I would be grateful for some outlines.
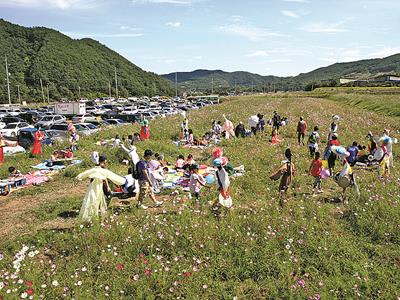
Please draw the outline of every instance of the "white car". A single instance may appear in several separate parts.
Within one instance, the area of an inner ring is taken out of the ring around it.
[[[83,123],[92,121],[96,121],[97,119],[96,117],[90,114],[80,114],[82,115],[77,115],[72,118],[72,121],[75,123]]]
[[[99,129],[96,125],[89,123],[79,123],[75,124],[75,127],[82,127],[82,129],[87,131],[91,134],[95,133],[99,131]]]
[[[17,137],[21,129],[30,128],[34,128],[34,126],[27,124],[29,123],[23,122],[18,122],[16,123],[10,123],[5,126],[0,132],[4,137]]]
[[[57,124],[61,124],[65,122],[66,120],[65,116],[59,115],[46,115],[38,121],[35,125],[38,129],[39,127],[48,128],[53,125]]]

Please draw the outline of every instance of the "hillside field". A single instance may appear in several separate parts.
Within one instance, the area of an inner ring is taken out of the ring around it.
[[[289,125],[281,129],[282,142],[276,146],[269,144],[267,136],[222,141],[225,154],[235,166],[245,165],[246,175],[231,181],[234,208],[218,221],[213,217],[209,202],[217,198],[216,187],[202,190],[203,211],[195,212],[192,204],[183,193],[174,197],[167,193],[159,197],[167,202],[160,209],[139,210],[133,205],[132,210],[112,211],[107,219],[85,227],[75,217],[83,199],[88,182],[77,182],[72,179],[82,171],[92,166],[88,158],[91,151],[97,150],[107,155],[110,169],[120,174],[126,174],[126,168],[118,163],[124,154],[117,149],[108,148],[99,150],[94,141],[139,130],[133,126],[122,129],[111,129],[81,141],[77,156],[86,160],[82,165],[68,169],[46,185],[16,192],[0,200],[0,299],[19,299],[23,296],[39,299],[398,299],[400,295],[400,208],[400,177],[398,155],[389,181],[379,181],[376,170],[354,169],[361,191],[360,199],[351,191],[348,205],[338,201],[341,189],[331,179],[323,182],[324,193],[315,198],[311,195],[313,178],[306,174],[311,161],[306,147],[297,147],[296,128],[298,117],[304,116],[310,127],[320,126],[323,143],[325,142],[332,114],[340,115],[339,138],[343,145],[350,145],[354,140],[367,145],[366,134],[370,131],[380,135],[384,128],[390,128],[394,136],[399,138],[399,117],[384,114],[385,110],[396,110],[400,105],[400,99],[394,95],[383,110],[371,111],[365,110],[362,101],[376,102],[386,96],[380,94],[364,96],[348,94],[349,101],[336,101],[334,94],[326,98],[311,94],[285,94],[226,98],[220,105],[189,112],[189,126],[199,136],[211,127],[212,120],[223,120],[222,113],[236,124],[259,112],[269,118],[275,109],[290,119]],[[193,153],[198,162],[211,164],[211,148],[204,151],[181,149],[170,143],[178,134],[182,116],[151,121],[152,140],[138,145],[140,155],[147,147],[165,155],[167,161],[174,162],[177,155]],[[293,150],[296,175],[286,202],[281,205],[278,196],[278,183],[268,178],[279,166],[287,146]],[[1,176],[6,176],[9,165],[14,165],[25,173],[30,166],[50,156],[52,149],[46,149],[42,157],[33,159],[26,155],[7,157],[0,169]],[[19,260],[14,256],[22,249],[26,251]],[[394,148],[395,156],[398,152],[397,144]],[[21,269],[14,277],[15,268]]]

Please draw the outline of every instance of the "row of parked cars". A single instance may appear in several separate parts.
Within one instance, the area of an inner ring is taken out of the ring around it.
[[[149,119],[160,118],[214,104],[211,102],[199,102],[195,104],[187,103],[180,101],[168,100],[155,102],[149,101],[117,101],[109,103],[104,103],[95,100],[93,101],[86,101],[86,113],[78,115],[69,116],[78,131],[79,135],[90,135],[97,132],[101,127],[114,126],[122,126],[139,120],[143,117]],[[20,145],[25,148],[30,146],[33,141],[33,134],[38,128],[45,129],[45,139],[44,143],[49,143],[53,140],[65,140],[68,136],[68,125],[66,116],[55,113],[54,106],[49,105],[34,109],[23,107],[8,107],[0,108],[0,132],[4,138],[18,140]]]

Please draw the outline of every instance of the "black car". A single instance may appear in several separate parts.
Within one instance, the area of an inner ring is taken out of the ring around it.
[[[34,111],[29,111],[24,113],[23,113],[18,116],[24,120],[24,121],[30,123],[28,124],[33,124],[37,123],[42,117],[44,115]]]
[[[7,117],[3,117],[1,121],[7,124],[12,123],[27,122],[23,119],[18,117],[9,116],[5,116]]]

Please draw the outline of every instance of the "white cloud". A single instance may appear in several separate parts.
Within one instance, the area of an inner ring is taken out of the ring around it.
[[[246,55],[248,57],[265,57],[269,56],[269,53],[265,50],[256,50],[258,51],[254,51]]]
[[[287,10],[283,10],[281,11],[282,15],[293,18],[299,18],[299,15],[292,11]]]
[[[167,21],[166,26],[177,28],[181,26],[181,23],[179,22],[168,22]]]
[[[241,22],[243,20],[243,16],[239,15],[232,15],[231,17],[231,21],[236,22]]]
[[[221,31],[228,34],[240,36],[248,39],[252,41],[258,41],[263,40],[270,37],[286,37],[287,35],[275,32],[272,32],[264,28],[257,27],[249,25],[237,24],[232,24],[228,25],[220,26],[219,29]]]
[[[372,57],[376,57],[381,58],[390,56],[395,54],[399,54],[400,52],[400,47],[384,47],[370,54]]]
[[[143,29],[141,28],[137,28],[129,26],[121,25],[120,28],[121,30],[126,31],[139,31]]]
[[[166,4],[183,5],[191,5],[193,2],[193,0],[132,0],[133,3],[144,4],[148,3],[157,4]]]
[[[284,2],[288,2],[301,3],[309,3],[309,0],[283,0]]]
[[[85,0],[10,0],[4,1],[0,0],[0,6],[16,7],[26,7],[30,8],[43,7],[47,7],[65,10],[66,9],[81,9],[92,8],[97,5],[99,1],[91,0],[83,1]]]
[[[70,37],[75,39],[88,38],[123,38],[136,37],[140,37],[144,35],[143,33],[121,33],[101,34],[96,33],[92,34],[89,34],[73,32],[63,32],[63,34],[70,36]]]
[[[274,59],[266,61],[268,63],[279,63],[290,62],[293,60],[289,59]]]
[[[339,22],[337,23],[328,24],[322,23],[317,23],[306,25],[300,28],[302,30],[307,32],[316,33],[323,33],[334,34],[338,33],[347,32],[348,30],[339,26],[343,25],[343,22]]]

